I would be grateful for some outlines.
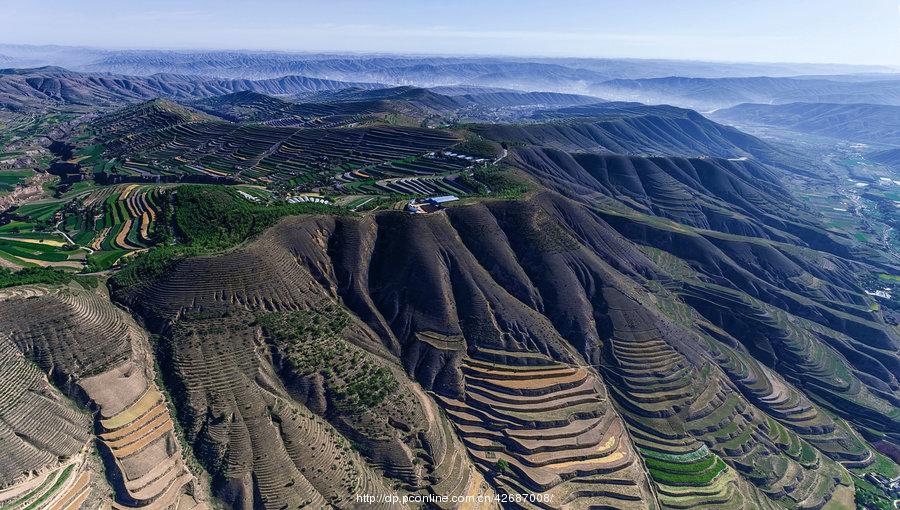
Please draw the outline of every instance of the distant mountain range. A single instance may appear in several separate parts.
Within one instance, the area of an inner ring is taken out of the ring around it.
[[[869,104],[796,103],[782,105],[742,104],[734,107],[713,112],[710,117],[720,121],[742,125],[757,125],[778,127],[798,132],[844,139],[852,141],[879,144],[900,145],[900,106]]]
[[[126,93],[149,99],[141,90],[175,88],[166,96],[182,99],[192,87],[200,90],[189,95],[194,99],[247,90],[268,94],[290,94],[333,89],[330,85],[282,86],[262,85],[266,82],[301,76],[308,80],[322,80],[321,84],[352,83],[439,88],[436,92],[451,95],[512,90],[529,92],[544,91],[595,96],[607,99],[682,106],[705,111],[747,103],[778,104],[796,102],[860,103],[900,105],[900,70],[878,66],[730,63],[619,59],[571,59],[488,57],[447,57],[384,55],[332,55],[266,52],[220,51],[113,51],[79,48],[0,45],[0,66],[32,69],[42,65],[60,66],[94,76],[128,78],[136,90]],[[153,84],[157,81],[185,80],[185,75],[202,84]],[[248,80],[260,85],[246,86]]]
[[[243,91],[250,91],[274,95],[291,95],[316,91],[344,89],[350,87],[361,89],[382,87],[381,85],[368,83],[353,83],[296,76],[285,76],[280,78],[263,80],[212,79],[183,75],[158,75],[143,77],[90,73],[80,73],[56,67],[46,67],[33,69],[0,69],[0,108],[12,110],[23,110],[34,107],[44,107],[56,104],[106,106],[163,97],[181,100],[191,100]]]
[[[57,65],[70,66],[75,62],[80,70],[86,70],[135,74],[153,74],[161,72],[184,73],[190,71],[202,71],[218,77],[256,77],[271,72],[282,73],[289,68],[295,73],[302,69],[337,73],[379,68],[401,68],[419,65],[470,67],[528,63],[562,67],[589,72],[604,79],[661,77],[674,75],[700,77],[780,76],[898,72],[890,67],[834,64],[711,62],[680,60],[603,58],[439,57],[431,56],[375,55],[355,54],[351,55],[286,52],[128,50],[116,50],[48,45],[44,46],[10,45],[0,44],[0,53],[29,65]]]
[[[203,76],[208,78],[261,80],[289,76],[302,76],[337,81],[368,82],[425,87],[464,86],[595,94],[613,99],[649,101],[636,92],[669,99],[685,97],[685,101],[691,97],[691,91],[677,92],[669,82],[676,76],[685,79],[739,79],[737,83],[719,81],[711,83],[695,82],[678,86],[696,90],[702,98],[709,94],[718,101],[717,107],[745,102],[768,102],[751,94],[773,86],[778,90],[798,87],[792,80],[781,84],[774,82],[757,83],[761,76],[780,78],[795,77],[799,80],[853,83],[896,80],[900,70],[884,66],[771,63],[723,63],[665,60],[558,58],[469,57],[382,55],[351,55],[278,52],[222,51],[106,50],[57,46],[0,45],[0,64],[13,67],[61,66],[78,71],[138,76],[169,74]],[[814,89],[820,89],[819,95],[837,97],[855,92],[832,85],[806,83],[813,89],[774,102],[812,101]],[[872,96],[854,102],[883,103]],[[678,101],[679,105],[700,107],[695,97],[694,103]],[[848,102],[832,98],[829,102]],[[619,96],[604,91],[619,92]]]
[[[704,78],[668,77],[662,78],[631,80],[612,80],[591,86],[592,93],[615,100],[636,101],[659,104],[673,104],[698,109],[704,111],[732,106],[742,103],[770,103],[779,104],[796,102],[847,103],[864,103],[900,105],[900,80],[893,79],[877,81],[851,82],[819,79],[804,79],[763,77],[710,79]]]

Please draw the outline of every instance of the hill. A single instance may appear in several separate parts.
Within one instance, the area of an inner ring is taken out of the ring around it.
[[[450,108],[458,107],[459,103],[449,96],[434,92],[428,89],[410,86],[401,86],[370,89],[362,89],[354,87],[331,91],[325,91],[304,97],[308,100],[320,102],[354,102],[384,100],[398,100],[417,101],[437,107]]]
[[[149,101],[126,107],[101,117],[94,122],[93,127],[96,129],[113,132],[118,131],[134,134],[161,129],[189,122],[206,122],[215,121],[216,119],[204,113],[166,99],[154,99]]]
[[[665,105],[650,106],[637,103],[612,102],[536,111],[531,117],[532,123],[478,125],[472,129],[488,138],[513,144],[524,144],[551,147],[567,151],[585,151],[637,155],[675,155],[693,157],[713,157],[737,159],[752,157],[765,164],[775,165],[782,170],[812,176],[810,169],[816,167],[806,157],[773,145],[731,127],[716,123],[694,111]]]
[[[896,168],[900,168],[900,149],[891,149],[887,150],[881,151],[866,156],[877,162],[890,167]]]
[[[297,102],[289,102],[254,92],[246,91],[197,101],[194,105],[200,109],[228,120],[256,122],[282,126],[297,125],[335,125],[359,122],[367,118],[392,114],[404,115],[413,118],[420,118],[452,112],[460,107],[460,102],[452,98],[434,93],[424,89],[402,87],[385,89],[363,90],[352,88],[338,91],[295,96]]]
[[[742,104],[726,109],[718,110],[710,114],[711,118],[724,122],[742,125],[754,125],[771,126],[799,132],[873,144],[900,145],[900,106],[868,104],[798,103],[791,103],[780,105]]]
[[[224,116],[276,124],[270,125],[232,123],[161,100],[131,106],[100,116],[84,126],[80,135],[87,138],[76,142],[87,158],[80,160],[80,165],[91,165],[96,178],[108,182],[127,180],[134,182],[182,181],[203,182],[242,181],[271,186],[316,187],[327,183],[337,174],[393,161],[407,166],[429,152],[445,149],[460,142],[458,136],[448,131],[379,123],[347,129],[326,124],[341,124],[360,117],[386,111],[352,102],[306,105],[294,104],[254,93],[243,93],[213,99],[205,107]],[[319,117],[341,111],[333,117]],[[305,117],[284,117],[293,113]]]
[[[290,392],[357,443],[360,453],[409,490],[450,479],[442,451],[412,438],[439,430],[441,416],[453,423],[473,464],[502,492],[519,486],[584,504],[646,509],[651,485],[668,509],[684,504],[683,484],[728,508],[817,507],[849,489],[850,479],[838,464],[868,463],[873,455],[843,420],[893,439],[896,380],[888,352],[897,341],[876,315],[855,305],[861,298],[855,284],[837,274],[862,268],[833,256],[739,236],[727,237],[595,211],[549,191],[520,202],[497,201],[448,209],[446,214],[415,217],[394,211],[367,217],[312,217],[286,219],[246,247],[218,256],[184,259],[150,281],[117,290],[116,296],[163,336],[164,368],[181,395],[189,441],[202,447],[199,459],[207,470],[225,473],[226,486],[237,486],[242,473],[227,467],[226,458],[254,458],[252,485],[238,493],[219,491],[226,500],[262,497],[276,507],[293,497],[279,490],[281,476],[301,480],[292,465],[311,465],[294,428],[280,433],[260,419],[253,399],[273,399],[267,408],[281,424],[291,423],[284,393],[269,397],[266,381],[247,377],[241,386],[216,382],[260,371],[287,384]],[[362,364],[370,374],[382,368],[397,381],[370,390],[389,397],[359,408],[343,385]],[[212,427],[219,413],[233,413],[257,442],[226,441]],[[405,378],[416,380],[446,414],[429,415]],[[815,290],[789,283],[807,272],[829,283]],[[278,355],[271,361],[254,356],[259,334]],[[325,485],[310,479],[311,485],[295,485],[304,499],[315,499]],[[230,357],[213,362],[201,353],[227,350]],[[782,485],[785,473],[803,473],[796,484]],[[430,460],[414,470],[412,458],[421,452]],[[649,476],[635,464],[639,455],[650,467]],[[231,396],[221,400],[201,397],[222,391]],[[561,439],[547,451],[547,435]],[[337,289],[338,306],[331,304],[330,289]],[[839,340],[833,347],[818,334]],[[331,445],[326,435],[313,445]],[[486,451],[480,437],[494,440]],[[376,425],[379,441],[369,439]]]
[[[574,94],[567,94],[547,92],[528,92],[498,91],[496,92],[488,92],[468,93],[457,96],[460,100],[475,104],[479,106],[499,108],[504,107],[563,107],[592,104],[604,101],[597,97]]]
[[[450,88],[448,94],[435,92],[446,88],[425,89],[405,86],[381,89],[361,90],[352,88],[331,92],[329,91],[299,96],[295,100],[301,103],[313,102],[326,103],[343,102],[392,101],[394,109],[402,109],[401,104],[413,106],[412,114],[452,114],[457,113],[469,118],[491,117],[498,112],[504,112],[515,118],[525,116],[538,109],[591,104],[601,102],[599,98],[574,94],[566,94],[547,92],[521,92],[509,90],[485,91],[478,88]]]
[[[612,80],[594,84],[590,90],[600,96],[616,100],[661,104],[671,104],[697,109],[703,111],[729,107],[743,103],[781,104],[798,102],[851,104],[856,103],[900,105],[900,80],[891,80],[856,82],[809,79],[758,77],[736,78],[690,78],[674,76],[670,77],[632,80]]]

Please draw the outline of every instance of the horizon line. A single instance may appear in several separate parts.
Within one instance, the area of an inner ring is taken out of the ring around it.
[[[353,50],[251,48],[224,48],[196,46],[192,47],[178,46],[169,47],[161,46],[138,46],[132,47],[122,46],[118,47],[91,45],[78,45],[59,43],[32,44],[0,41],[0,47],[17,47],[36,48],[49,47],[121,52],[133,51],[138,52],[192,52],[273,53],[307,55],[362,56],[376,57],[381,56],[413,57],[466,58],[546,59],[551,60],[607,60],[681,62],[703,63],[729,65],[795,65],[818,66],[842,66],[854,68],[882,68],[891,70],[895,73],[900,73],[900,66],[891,64],[863,64],[840,62],[818,62],[751,60],[724,60],[687,57],[681,58],[614,56],[583,56],[556,54],[518,54],[464,53],[375,51]]]

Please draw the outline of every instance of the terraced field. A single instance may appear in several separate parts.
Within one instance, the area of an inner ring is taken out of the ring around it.
[[[668,261],[666,282],[688,307],[688,322],[706,321],[713,337],[728,338],[729,345],[739,346],[790,383],[802,388],[809,399],[855,424],[870,439],[880,437],[896,428],[897,361],[889,352],[896,346],[896,334],[865,301],[858,283],[846,275],[867,271],[859,263],[826,253],[798,248],[794,246],[708,232],[693,235],[686,229],[675,228],[650,220],[625,227],[619,216],[606,217],[625,234],[656,249],[678,254]],[[784,398],[791,400],[790,390],[769,390],[782,385],[759,369],[746,365],[746,354],[722,354],[722,348],[713,347],[711,353],[752,400],[766,395],[753,395],[757,392],[775,391],[787,394],[771,397],[776,405]],[[834,447],[846,454],[835,458],[849,462],[863,462],[867,454],[851,436],[845,435]],[[818,423],[809,427],[793,424],[798,432],[820,428],[825,438],[838,424],[829,421],[817,422],[821,413],[810,411],[793,419],[802,423],[808,418]],[[798,413],[807,405],[798,401]],[[767,402],[758,401],[757,405],[766,408]],[[743,356],[745,361],[735,360],[733,356]]]
[[[288,102],[269,96],[252,92],[238,92],[238,93],[215,97],[194,103],[196,107],[211,114],[233,122],[250,122],[281,127],[339,127],[343,125],[350,125],[368,120],[375,115],[384,115],[391,110],[390,105],[381,101],[351,101],[327,103],[306,103],[300,104]]]
[[[126,253],[144,250],[152,243],[153,226],[159,210],[161,197],[159,187],[130,184],[100,188],[86,195],[75,203],[71,211],[66,216],[64,227],[75,241],[87,247],[94,252],[92,258],[105,258],[112,261]]]
[[[326,301],[327,297],[302,274],[296,274],[288,290],[254,296],[251,288],[236,289],[235,294],[206,293],[212,286],[193,284],[203,305],[185,314],[170,337],[157,352],[179,406],[178,416],[199,459],[219,483],[235,489],[221,496],[231,502],[250,500],[270,506],[330,503],[341,508],[352,503],[357,494],[407,492],[448,494],[488,494],[492,492],[464,455],[462,447],[432,401],[417,388],[397,384],[405,378],[398,366],[369,351],[377,342],[370,331]],[[249,286],[277,284],[277,276],[261,268],[236,265],[219,266],[220,257],[185,260],[187,264],[201,263],[210,276],[224,270]],[[183,293],[180,278],[169,282],[171,291],[157,289],[171,298]],[[270,250],[265,258],[276,263],[289,253]],[[260,334],[273,352],[260,356]],[[170,307],[156,307],[157,302],[147,304],[164,318]],[[364,341],[369,350],[354,345]],[[247,313],[262,314],[260,321]]]
[[[828,226],[782,185],[784,168],[800,176],[809,169],[775,166],[787,152],[678,108],[615,104],[538,112],[525,123],[497,126],[452,124],[453,130],[405,127],[408,119],[383,117],[387,92],[367,92],[366,107],[350,91],[302,106],[244,93],[202,102],[207,112],[262,124],[231,123],[171,102],[154,100],[88,119],[59,151],[66,170],[55,196],[14,210],[0,227],[0,256],[7,265],[48,265],[88,272],[79,276],[43,269],[61,278],[0,290],[0,510],[107,508],[156,510],[360,508],[363,495],[381,495],[374,508],[505,508],[594,510],[849,510],[856,489],[876,490],[858,478],[871,471],[894,476],[900,439],[900,343],[896,321],[866,293],[862,282],[900,273],[896,262]],[[421,216],[375,208],[403,206],[405,197],[450,194],[466,200]],[[487,501],[398,505],[383,498],[480,496]],[[434,126],[427,92],[415,91],[420,126]]]
[[[818,508],[826,502],[834,491],[847,491],[851,484],[848,475],[832,462],[821,458],[810,446],[785,429],[774,427],[738,393],[734,393],[711,366],[691,367],[684,355],[664,341],[664,333],[657,328],[643,330],[628,325],[642,323],[639,311],[632,306],[614,311],[622,316],[622,330],[615,330],[611,346],[613,357],[605,369],[625,418],[633,428],[635,441],[648,458],[647,464],[662,497],[691,496],[680,487],[694,487],[703,494],[703,500],[678,499],[671,504],[676,508],[686,504],[749,508],[764,504],[772,506],[761,494],[741,487],[730,468],[741,473],[772,500],[803,508]],[[669,420],[679,412],[682,424],[676,426]],[[669,506],[667,498],[660,498],[664,506]]]
[[[0,453],[0,478],[3,482],[2,486],[29,480],[32,473],[44,472],[59,465],[61,460],[72,459],[82,452],[90,439],[88,415],[73,406],[49,384],[44,375],[26,358],[9,337],[4,328],[4,334],[0,335],[0,363],[2,367],[0,374],[0,433],[4,447]]]
[[[0,171],[0,196],[15,189],[15,187],[34,175],[33,171],[29,169],[25,170],[6,170]],[[0,158],[3,158],[2,154],[0,154]]]
[[[72,244],[62,235],[54,230],[54,226],[61,217],[61,210],[64,205],[64,201],[42,201],[15,208],[10,214],[9,221],[0,226],[0,258],[4,264],[16,267],[52,267],[74,269],[81,268],[85,259],[86,251]]]
[[[209,320],[185,325],[179,335],[170,360],[165,362],[179,382],[175,387],[184,398],[184,411],[202,406],[207,411],[184,423],[189,441],[196,445],[198,454],[213,475],[236,490],[228,499],[234,501],[250,500],[269,505],[319,505],[350,500],[362,491],[389,491],[378,478],[340,438],[330,425],[313,415],[304,407],[296,405],[281,391],[271,395],[253,381],[258,373],[274,377],[273,368],[254,356],[254,331],[235,322],[229,328],[233,333],[226,335],[216,334]],[[215,419],[220,416],[235,416],[227,420]],[[220,353],[214,359],[208,355],[214,352]],[[274,426],[280,424],[280,433]]]
[[[85,258],[85,252],[72,245],[61,235],[52,233],[28,231],[8,231],[4,232],[0,226],[0,258],[17,267],[52,267],[77,269],[81,267]]]
[[[495,474],[493,479],[502,491],[513,493],[533,493],[537,499],[524,507],[539,508],[646,508],[651,492],[646,476],[621,419],[613,412],[604,389],[590,369],[562,364],[537,353],[501,351],[484,349],[462,363],[466,393],[462,400],[440,397],[439,401],[458,430],[472,457],[483,471]]]
[[[121,411],[99,421],[102,432],[98,433],[98,440],[124,478],[120,490],[120,499],[122,503],[114,508],[168,508],[173,506],[191,508],[202,506],[184,489],[193,482],[193,476],[187,468],[178,450],[173,424],[165,398],[151,382],[136,401]],[[88,381],[89,386],[98,381]]]
[[[470,172],[474,162],[460,158],[437,156],[429,152],[425,157],[409,158],[401,161],[367,166],[337,175],[332,178],[333,188],[337,193],[376,195],[463,195],[474,194],[477,190],[459,176]]]
[[[5,490],[0,491],[0,505],[5,509],[32,509],[39,508],[51,510],[77,510],[83,507],[91,494],[91,474],[84,469],[82,459],[78,458],[57,469],[34,477],[26,482]]]
[[[155,242],[153,238],[154,226],[159,208],[161,186],[129,185],[94,187],[74,192],[60,200],[34,203],[15,209],[12,213],[12,221],[0,226],[0,258],[17,267],[45,266],[73,270],[83,269],[85,265],[95,270],[108,268],[123,255],[142,251]]]
[[[43,369],[74,399],[98,410],[95,427],[97,444],[116,499],[115,508],[144,508],[149,509],[184,508],[201,510],[206,507],[198,495],[193,474],[187,469],[165,397],[152,381],[153,373],[142,354],[149,348],[146,336],[137,325],[102,296],[73,286],[65,288],[21,287],[5,291],[0,299],[0,327],[10,335],[8,360],[13,363],[18,357],[31,372],[30,381],[45,381],[36,367]],[[52,461],[73,456],[87,446],[92,429],[89,419],[73,410],[63,415],[65,423],[42,411],[51,401],[46,398],[27,400],[29,392],[22,392],[8,382],[0,384],[3,391],[20,392],[21,405],[26,405],[32,420],[40,417],[42,425],[29,424],[26,445],[47,445],[75,443],[68,447],[72,452],[50,450]],[[46,508],[57,510],[77,509],[87,500],[91,469],[81,470],[70,464],[55,478],[58,496],[45,495]],[[4,449],[22,462],[37,462],[36,454]],[[28,388],[29,377],[16,376],[22,372],[11,370],[8,374],[19,379],[16,384]],[[20,405],[13,398],[8,412],[13,413]],[[23,507],[31,510],[44,503],[32,503]],[[37,365],[25,364],[23,352]],[[3,480],[10,480],[11,473],[4,473]],[[46,439],[40,436],[42,430],[48,430]],[[10,414],[10,423],[16,423],[14,414]]]
[[[436,130],[382,126],[346,129],[299,129],[200,121],[187,110],[164,102],[154,102],[101,119],[92,126],[101,136],[101,143],[106,147],[105,158],[118,160],[116,174],[150,180],[175,178],[216,180],[231,179],[260,184],[279,183],[312,186],[326,182],[332,175],[376,164],[420,156],[428,152],[443,149],[458,142],[452,134]]]

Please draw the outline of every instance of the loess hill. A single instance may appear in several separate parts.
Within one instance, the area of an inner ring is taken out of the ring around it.
[[[195,509],[358,508],[361,495],[485,496],[474,508],[615,509],[850,509],[865,470],[896,475],[900,440],[900,335],[890,316],[867,295],[862,281],[874,274],[899,274],[894,258],[868,250],[833,228],[782,185],[783,178],[809,172],[802,162],[783,167],[791,153],[686,109],[554,97],[512,97],[503,92],[449,96],[403,88],[325,93],[301,105],[244,91],[184,106],[158,99],[96,118],[88,127],[98,149],[78,152],[96,168],[136,180],[189,175],[242,180],[258,184],[339,181],[333,190],[390,189],[394,194],[425,195],[411,175],[459,179],[466,164],[423,155],[461,146],[487,148],[523,185],[512,198],[477,192],[431,214],[266,204],[220,186],[172,186],[148,192],[176,243],[125,259],[125,269],[94,286],[89,279],[0,290],[0,460],[1,508],[73,510],[111,501],[112,508]],[[528,116],[516,124],[468,124],[455,131],[393,125],[289,127],[224,121],[265,121],[322,116],[367,115],[395,102],[411,109],[466,107],[482,95],[480,107],[527,106]],[[497,504],[491,497],[525,493],[535,499]],[[529,101],[558,102],[556,109],[532,110]],[[204,196],[217,202],[199,215]],[[384,501],[364,507],[398,508]],[[229,212],[226,198],[243,204]]]
[[[773,246],[746,239],[719,240],[645,225],[641,245],[630,242],[598,213],[558,194],[543,191],[522,202],[496,202],[449,209],[446,214],[418,217],[389,212],[366,218],[315,217],[284,220],[247,247],[228,254],[183,260],[154,280],[117,291],[116,297],[166,339],[160,360],[177,393],[188,441],[206,468],[220,476],[219,493],[233,503],[253,497],[288,503],[272,476],[287,474],[311,484],[301,498],[325,496],[323,486],[290,466],[313,467],[308,453],[292,450],[298,439],[270,427],[285,420],[278,395],[322,416],[401,491],[426,491],[481,482],[458,480],[457,460],[443,459],[427,437],[451,423],[467,453],[464,465],[474,465],[499,492],[535,492],[553,496],[554,507],[680,508],[689,502],[714,508],[818,507],[853,490],[846,468],[871,464],[875,451],[859,433],[887,444],[897,443],[896,337],[889,327],[854,303],[858,292],[848,281],[821,289],[822,296],[801,296],[769,282],[773,275],[741,259],[751,253],[811,278],[829,264],[793,263]],[[656,246],[678,234],[691,237],[692,250],[677,257]],[[253,407],[263,398],[274,415],[260,420]],[[253,491],[243,481],[247,468],[256,474]],[[233,464],[236,458],[256,459],[251,468]],[[251,442],[230,440],[246,433]],[[414,380],[433,400],[420,395]],[[822,253],[833,264],[846,263]]]

